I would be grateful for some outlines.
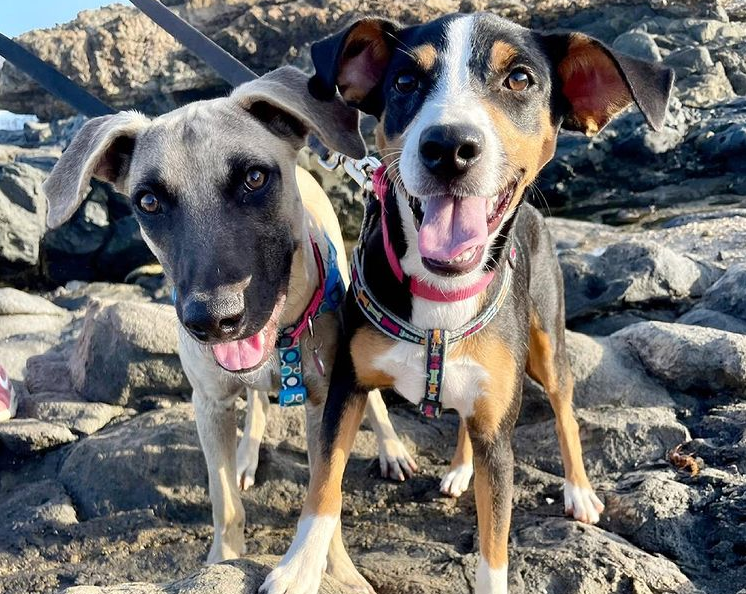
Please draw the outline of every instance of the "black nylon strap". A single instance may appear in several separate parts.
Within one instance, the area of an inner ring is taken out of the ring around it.
[[[11,39],[0,33],[0,54],[10,63],[30,77],[46,90],[87,117],[95,117],[116,113],[113,109],[89,93],[59,72],[55,68],[43,61]]]
[[[256,79],[258,75],[190,24],[183,20],[167,7],[157,0],[130,0],[134,5],[191,52],[206,63],[222,78],[234,87],[246,82]]]
[[[216,73],[233,87],[258,78],[258,75],[241,62],[157,0],[130,0],[134,5],[196,56],[209,65]],[[311,135],[308,140],[308,145],[314,153],[323,159],[327,158],[330,152],[319,139]]]

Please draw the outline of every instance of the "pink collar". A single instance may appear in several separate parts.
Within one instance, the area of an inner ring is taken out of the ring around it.
[[[409,278],[409,289],[411,294],[431,301],[442,302],[450,302],[461,301],[475,296],[484,291],[494,278],[494,270],[484,274],[477,282],[470,286],[450,291],[444,291],[416,278]],[[382,165],[372,173],[372,181],[375,195],[381,206],[381,220],[385,253],[390,267],[400,284],[405,282],[405,276],[398,258],[391,243],[388,231],[385,204],[385,200],[388,190],[388,181],[385,174],[386,166]]]
[[[326,275],[322,256],[318,245],[314,239],[309,235],[313,250],[318,276],[318,283],[316,288],[309,303],[301,316],[295,324],[282,330],[281,335],[283,337],[288,336],[291,340],[292,344],[297,344],[300,336],[318,314],[325,296],[325,291]]]

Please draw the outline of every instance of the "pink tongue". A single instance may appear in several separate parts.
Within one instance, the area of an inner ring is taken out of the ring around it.
[[[444,196],[430,199],[426,203],[423,220],[418,235],[419,250],[422,257],[440,261],[450,260],[472,247],[485,244],[488,236],[486,202],[485,198],[473,196],[457,199]]]
[[[216,360],[220,366],[229,371],[238,371],[252,368],[259,364],[263,358],[265,338],[263,332],[259,332],[258,334],[241,340],[213,345],[212,349]]]

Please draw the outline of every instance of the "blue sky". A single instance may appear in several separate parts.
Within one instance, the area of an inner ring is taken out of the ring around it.
[[[80,11],[114,3],[127,4],[130,2],[111,0],[0,0],[0,32],[10,37],[14,37],[26,31],[37,28],[46,28],[72,20]]]

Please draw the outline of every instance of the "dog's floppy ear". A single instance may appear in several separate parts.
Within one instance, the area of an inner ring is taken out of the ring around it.
[[[359,129],[359,112],[345,104],[341,97],[336,96],[330,101],[320,101],[312,96],[308,89],[309,77],[297,68],[284,66],[263,76],[256,80],[242,85],[235,90],[231,96],[237,101],[240,107],[262,122],[274,133],[287,139],[299,150],[311,130],[328,148],[356,159],[363,158],[367,151]]]
[[[388,66],[397,42],[396,34],[400,27],[397,23],[384,19],[366,18],[354,23],[347,28],[327,38],[312,44],[311,53],[316,73],[312,79],[310,87],[313,94],[320,99],[330,99],[336,93],[337,87],[346,101],[365,112],[377,116],[381,115],[382,103],[380,95],[380,84]]]
[[[545,37],[549,43],[548,50],[554,62],[565,105],[563,127],[592,135],[599,132],[614,116],[635,102],[653,129],[658,130],[662,128],[674,79],[673,71],[660,65],[648,63],[614,51],[595,39],[579,33],[571,33],[566,35],[550,35]]]
[[[149,124],[149,120],[144,116],[135,112],[123,112],[92,119],[85,124],[62,155],[43,185],[43,189],[48,201],[47,224],[49,228],[59,227],[71,217],[86,197],[90,180],[93,178],[112,183],[118,190],[123,192],[128,173],[137,133]]]

